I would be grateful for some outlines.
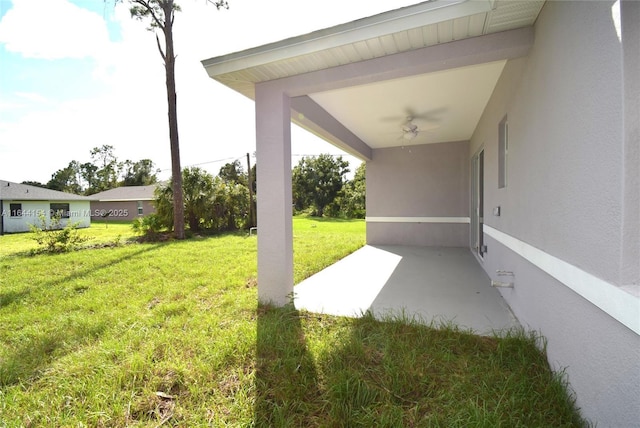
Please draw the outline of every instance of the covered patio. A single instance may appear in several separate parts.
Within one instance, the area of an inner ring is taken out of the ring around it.
[[[291,122],[296,124],[367,163],[367,243],[373,245],[398,245],[457,247],[477,247],[477,239],[470,237],[470,208],[469,141],[507,61],[526,56],[533,43],[533,23],[544,1],[526,2],[515,6],[489,1],[440,0],[428,1],[304,35],[202,61],[210,77],[256,101],[256,146],[258,186],[258,299],[279,305],[286,304],[293,289],[293,275],[291,161]]]
[[[519,326],[518,322],[499,292],[491,286],[491,281],[467,248],[367,245],[340,261],[294,286],[294,301],[296,308],[313,312],[344,316],[359,316],[370,310],[376,317],[402,316],[427,323],[452,323],[464,329],[471,329],[478,334],[486,334]]]
[[[294,293],[296,307],[345,315],[397,312],[435,322],[450,322],[479,331],[498,330],[516,324],[501,298],[506,300],[522,325],[545,334],[548,360],[554,368],[567,374],[585,414],[610,426],[637,426],[639,386],[638,249],[638,98],[638,1],[576,2],[465,0],[430,0],[341,25],[203,61],[208,76],[255,101],[258,195],[258,300],[278,305],[287,304]],[[291,122],[366,162],[366,247],[295,287],[293,273],[291,159]],[[503,272],[514,272],[514,289],[491,289],[491,280],[504,281]]]

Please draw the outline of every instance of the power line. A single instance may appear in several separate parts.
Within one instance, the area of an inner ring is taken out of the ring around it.
[[[235,157],[230,157],[214,160],[197,163],[184,166],[181,168],[195,167],[210,164],[222,162],[226,161],[230,161],[234,162],[242,159],[247,155],[245,154]],[[292,154],[291,157],[311,157],[311,158],[320,156],[317,153],[315,154]],[[346,156],[341,154],[334,154],[326,153],[323,155],[328,155],[333,157]],[[162,172],[171,171],[171,168],[163,168],[159,170]]]
[[[320,156],[320,154],[293,154],[290,156],[295,157],[316,157]],[[349,156],[344,154],[339,154],[323,153],[322,155],[336,157],[340,157]]]
[[[216,160],[207,161],[194,164],[186,165],[187,166],[182,166],[182,168],[194,167],[209,164],[232,160],[240,160],[245,155],[243,155],[236,158],[232,157],[224,158]],[[170,168],[164,168],[166,169],[161,169],[161,171],[169,171],[172,169]]]

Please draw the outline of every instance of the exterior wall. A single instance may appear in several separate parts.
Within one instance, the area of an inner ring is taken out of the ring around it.
[[[38,224],[38,218],[40,213],[44,213],[48,221],[50,220],[50,201],[13,201],[4,200],[2,209],[4,232],[7,233],[26,232],[30,231],[29,225]],[[62,219],[61,223],[63,227],[70,221],[75,223],[79,223],[78,227],[84,228],[90,226],[90,206],[89,201],[52,201],[56,203],[69,203],[70,215],[70,219]],[[23,217],[10,217],[10,204],[18,203],[22,205]]]
[[[626,292],[638,288],[622,282],[622,212],[626,209],[621,187],[629,171],[623,171],[623,99],[621,46],[612,19],[612,2],[547,2],[538,18],[534,45],[528,58],[510,61],[506,66],[471,141],[468,159],[481,147],[485,147],[484,206],[485,242],[489,250],[480,261],[490,278],[505,281],[495,275],[497,270],[513,271],[515,288],[500,290],[522,325],[541,332],[548,340],[547,352],[550,363],[556,369],[564,368],[584,415],[600,426],[636,426],[640,418],[640,308],[638,297]],[[498,124],[506,114],[508,121],[507,187],[498,189]],[[493,208],[500,206],[500,216],[492,215]]]
[[[463,247],[467,245],[469,232],[469,181],[468,162],[469,142],[464,142],[444,143],[381,149],[373,150],[373,159],[367,163],[366,177],[367,193],[366,207],[367,211],[367,243],[372,244]]]
[[[111,215],[107,218],[110,220],[132,221],[141,216],[145,216],[156,212],[155,207],[152,201],[142,201],[143,211],[142,215],[138,215],[138,201],[91,201],[91,215],[92,220],[99,220],[103,219],[101,214],[103,210],[107,212],[111,211]]]

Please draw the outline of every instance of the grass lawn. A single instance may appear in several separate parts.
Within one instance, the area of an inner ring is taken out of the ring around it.
[[[0,426],[193,426],[359,427],[386,426],[568,427],[584,425],[565,389],[563,380],[550,372],[535,335],[515,332],[502,338],[478,337],[452,327],[437,329],[404,320],[377,321],[370,316],[354,319],[317,315],[286,308],[257,307],[256,238],[242,233],[159,243],[133,244],[54,255],[28,255],[35,243],[26,234],[0,236]],[[299,281],[364,244],[364,222],[294,218],[295,280]],[[97,224],[82,232],[94,236],[96,241],[126,240],[132,235],[128,224]]]

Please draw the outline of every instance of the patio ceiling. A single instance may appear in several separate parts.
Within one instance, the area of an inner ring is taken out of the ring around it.
[[[506,61],[497,61],[490,63],[459,68],[377,83],[311,94],[310,97],[372,148],[381,148],[393,146],[469,140],[489,99]],[[411,140],[404,139],[401,128],[407,117],[412,117],[415,125],[419,127],[419,135]]]
[[[532,26],[544,4],[543,0],[510,1],[478,0],[435,0],[421,3],[282,41],[211,59],[202,62],[210,77],[255,100],[255,85],[264,82],[314,74],[322,71],[362,63],[373,63],[384,58],[398,59],[397,69],[403,69],[402,54],[452,42]],[[443,66],[440,70],[413,75],[394,76],[390,74],[388,79],[322,86],[317,90],[291,95],[308,97],[370,149],[470,139],[508,58],[500,58],[488,62],[462,66]],[[323,132],[323,124],[293,110],[292,121],[356,155],[349,148],[350,144],[334,134]],[[403,139],[401,127],[410,115],[421,132],[412,140]]]

